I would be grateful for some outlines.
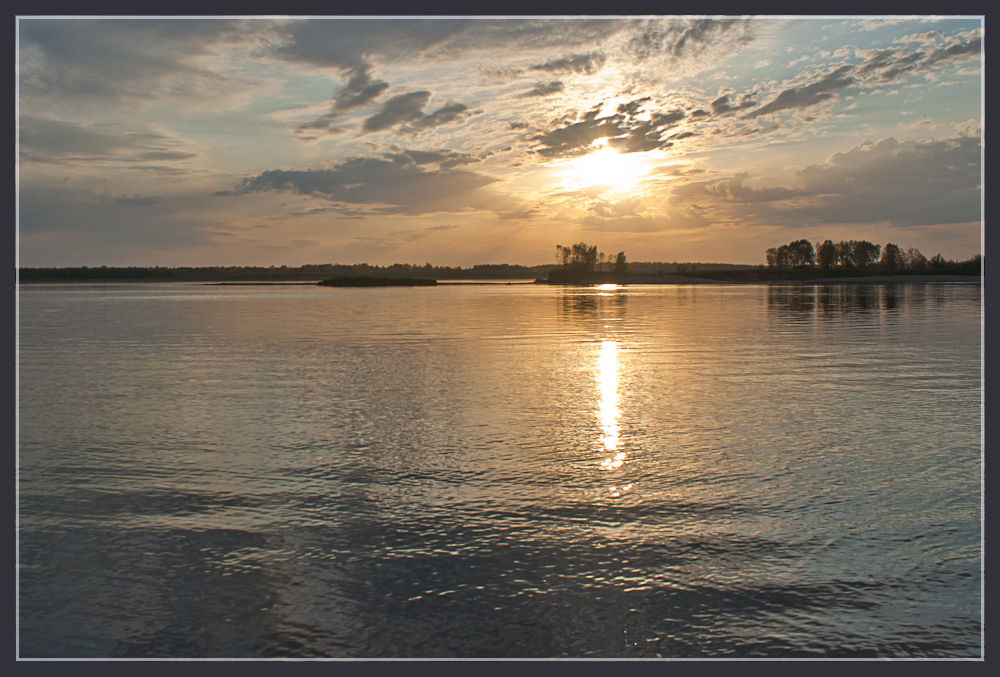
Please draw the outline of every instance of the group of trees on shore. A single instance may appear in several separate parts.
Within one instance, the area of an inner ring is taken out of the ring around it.
[[[905,250],[893,243],[887,243],[883,246],[864,240],[842,240],[836,243],[828,239],[814,246],[809,240],[801,239],[765,250],[765,258],[768,268],[780,269],[811,268],[819,267],[824,270],[839,269],[867,269],[876,267],[884,271],[922,271],[931,270],[940,271],[957,267],[974,267],[978,270],[981,254],[966,261],[958,262],[944,259],[939,253],[929,259],[917,249],[911,247]]]
[[[598,251],[598,246],[580,242],[567,247],[562,245],[556,245],[556,256],[557,264],[563,268],[584,272],[593,272],[596,266],[598,272],[603,271],[605,260],[609,264],[612,273],[623,274],[627,272],[627,260],[624,251],[617,252],[613,259],[602,251]]]

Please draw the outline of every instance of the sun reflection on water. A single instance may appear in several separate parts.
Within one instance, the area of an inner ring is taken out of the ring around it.
[[[605,451],[614,454],[603,460],[601,466],[612,470],[623,466],[626,454],[619,447],[620,441],[618,377],[618,354],[617,343],[614,339],[602,341],[598,362],[598,370],[597,379],[601,396],[599,406],[599,413],[602,431],[602,441]]]

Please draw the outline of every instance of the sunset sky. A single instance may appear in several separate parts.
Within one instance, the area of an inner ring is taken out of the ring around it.
[[[542,18],[269,18],[110,19],[21,17],[18,22],[19,261],[22,266],[117,265],[299,265],[309,263],[554,263],[556,245],[586,241],[637,260],[763,263],[763,249],[795,239],[868,239],[960,259],[981,252],[982,19],[975,17],[808,18],[686,17]]]

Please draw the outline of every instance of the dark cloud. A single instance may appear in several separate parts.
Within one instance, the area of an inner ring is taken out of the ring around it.
[[[858,75],[863,76],[873,71],[888,67],[894,62],[894,58],[901,50],[894,48],[876,50],[868,55],[866,60],[862,64],[857,67],[856,72]]]
[[[578,54],[549,61],[544,63],[532,65],[529,70],[544,71],[559,73],[594,74],[602,68],[606,60],[605,56],[598,52],[586,54]]]
[[[719,180],[694,182],[680,187],[675,191],[674,196],[679,199],[689,201],[706,201],[712,203],[735,203],[743,205],[773,202],[787,199],[801,195],[801,191],[781,187],[761,188],[755,188],[748,185],[749,175],[745,173]]]
[[[730,102],[730,95],[726,94],[719,97],[711,103],[712,112],[716,115],[727,115],[757,105],[757,102],[752,98],[753,94],[747,94],[743,96],[738,104],[734,105]]]
[[[639,113],[644,104],[652,100],[648,96],[628,102],[620,104],[617,108],[618,113],[630,116],[634,116]]]
[[[428,151],[403,149],[398,152],[387,156],[395,162],[404,165],[423,165],[436,164],[443,169],[448,169],[457,166],[479,162],[479,158],[470,154],[446,150],[436,151]]]
[[[263,26],[252,22],[226,19],[198,20],[138,19],[27,19],[19,21],[19,41],[22,54],[21,67],[21,96],[29,98],[55,96],[98,103],[129,98],[145,101],[165,95],[199,97],[211,92],[218,101],[240,81],[231,76],[225,77],[204,68],[191,65],[191,57],[209,53],[214,47],[239,43],[252,43]]]
[[[676,209],[693,208],[712,211],[720,221],[797,227],[838,223],[867,223],[914,227],[975,221],[980,218],[981,142],[979,136],[959,136],[945,139],[900,142],[890,138],[875,143],[867,142],[848,151],[831,156],[825,163],[809,166],[799,171],[797,186],[750,186],[750,177],[745,174],[721,179],[694,182],[676,188],[671,198]]]
[[[211,244],[208,228],[220,225],[209,220],[186,213],[186,206],[203,197],[177,200],[155,195],[118,194],[68,186],[32,183],[22,183],[19,195],[19,218],[18,227],[22,245],[22,259],[40,262],[48,261],[48,265],[69,265],[64,261],[52,260],[57,255],[77,258],[88,250],[100,254],[102,248],[110,255],[114,248],[131,247],[146,250]],[[63,243],[72,242],[77,251],[68,254],[65,246],[57,252],[36,251],[31,242],[42,236],[59,237]]]
[[[365,120],[363,127],[365,131],[371,132],[383,130],[405,122],[416,120],[423,117],[423,111],[430,99],[431,92],[424,90],[398,95],[385,102],[379,112]]]
[[[619,116],[608,118],[596,119],[592,117],[586,117],[582,121],[569,124],[546,133],[531,138],[542,145],[536,152],[544,156],[554,157],[578,154],[587,150],[595,140],[602,138],[615,137],[622,135],[625,131],[617,126]]]
[[[523,98],[547,96],[564,90],[564,84],[560,81],[554,81],[547,83],[538,83],[531,89],[519,95]]]
[[[636,59],[647,59],[660,54],[666,54],[676,60],[697,54],[711,47],[717,47],[728,39],[740,43],[751,41],[749,21],[742,19],[674,19],[669,21],[652,21],[630,41],[628,49]]]
[[[198,157],[184,141],[153,130],[109,124],[87,125],[40,117],[22,116],[19,121],[19,141],[22,160],[51,163],[103,162],[174,162]]]
[[[685,111],[679,108],[670,111],[650,113],[647,121],[637,115],[650,98],[645,97],[619,105],[614,115],[598,118],[602,106],[597,106],[583,114],[579,121],[564,121],[562,126],[531,138],[541,144],[535,152],[548,157],[570,156],[588,152],[595,140],[608,137],[610,146],[621,152],[640,152],[671,147],[672,142],[661,139],[663,134],[686,117]]]
[[[844,65],[826,74],[814,82],[799,88],[792,88],[782,91],[774,100],[758,109],[747,114],[744,118],[752,118],[785,110],[794,109],[798,110],[810,107],[834,97],[835,92],[854,83],[855,79],[848,74],[852,71],[852,66]]]
[[[374,80],[372,72],[372,68],[366,64],[351,68],[349,81],[345,86],[333,99],[333,111],[339,112],[348,111],[366,105],[380,95],[389,88],[389,84],[382,80]]]
[[[334,68],[351,68],[366,64],[429,57],[455,57],[467,52],[498,50],[510,51],[523,48],[574,47],[594,44],[638,23],[634,20],[604,19],[528,20],[460,19],[309,19],[290,22],[279,29],[279,35],[266,51],[268,55],[287,60]],[[598,66],[598,56],[586,61],[589,54],[578,54],[566,58],[565,68],[585,71]]]
[[[920,60],[924,57],[924,52],[918,51],[904,57],[899,58],[892,63],[892,67],[885,70],[880,74],[881,81],[887,82],[899,79],[905,74],[918,68],[920,64]]]
[[[874,143],[865,143],[849,151],[832,156],[826,163],[807,167],[799,173],[807,192],[818,197],[817,203],[805,212],[815,219],[830,222],[864,222],[885,221],[901,226],[974,221],[980,219],[981,141],[979,137],[960,136],[948,139],[900,142],[890,138]]]
[[[266,50],[268,54],[284,60],[302,62],[318,66],[355,69],[365,67],[373,55],[389,60],[418,56],[430,48],[440,44],[469,28],[471,20],[419,19],[317,19],[292,22],[280,28],[280,34],[275,43]]]
[[[936,64],[960,59],[971,56],[980,56],[982,49],[982,41],[981,37],[977,37],[965,42],[959,40],[945,47],[936,49],[931,52],[923,63],[924,66],[930,66]]]
[[[418,117],[411,122],[407,127],[407,131],[425,129],[439,126],[467,118],[468,106],[460,103],[451,103],[445,105],[429,114]]]
[[[395,96],[385,102],[379,112],[364,121],[362,129],[366,132],[381,131],[399,125],[404,125],[403,131],[413,133],[464,119],[468,114],[468,107],[460,103],[450,103],[428,114],[423,112],[432,95],[429,91],[418,91]]]
[[[908,73],[921,71],[945,64],[981,55],[982,42],[981,37],[973,36],[966,40],[959,38],[947,45],[926,51],[918,50],[907,53],[903,48],[891,48],[873,51],[866,54],[866,60],[857,67],[856,73],[860,76],[872,77],[877,75],[877,82],[889,82],[898,80]],[[912,40],[912,42],[934,42],[929,36],[937,37],[936,31],[920,36],[921,40]]]
[[[352,158],[331,169],[313,170],[268,170],[237,185],[232,193],[241,194],[271,191],[286,191],[319,197],[333,202],[354,205],[370,205],[371,210],[386,214],[398,213],[415,214],[472,209],[502,210],[515,207],[516,203],[495,196],[483,189],[497,180],[474,172],[444,168],[450,158],[447,153],[422,155],[420,151],[408,151],[383,158]],[[424,166],[433,162],[439,163],[443,168],[434,170]]]
[[[672,142],[661,140],[663,132],[673,127],[687,116],[680,108],[669,112],[653,114],[648,122],[629,117],[624,125],[626,132],[626,136],[610,140],[611,146],[621,152],[644,152],[659,148],[663,149],[672,146]]]

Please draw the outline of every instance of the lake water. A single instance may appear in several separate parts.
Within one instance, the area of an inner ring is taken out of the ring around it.
[[[361,289],[163,284],[22,286],[19,291],[19,653],[29,657],[528,657],[981,656],[981,289],[967,284],[784,286],[634,286],[612,289],[520,285]]]

